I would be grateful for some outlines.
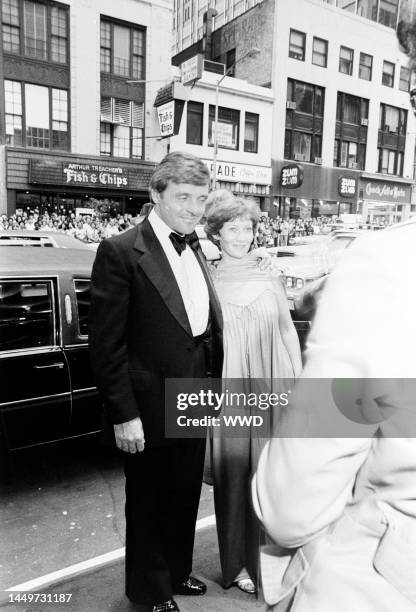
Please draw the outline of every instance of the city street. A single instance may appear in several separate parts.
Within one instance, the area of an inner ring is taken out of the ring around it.
[[[58,447],[25,451],[16,458],[14,476],[10,485],[0,484],[0,609],[25,612],[49,609],[70,612],[100,612],[106,610],[121,612],[133,610],[124,596],[124,561],[121,550],[124,545],[124,479],[120,459],[116,453],[103,451],[96,440],[68,443]],[[202,598],[177,598],[182,611],[251,611],[263,609],[263,604],[235,588],[224,590],[219,586],[220,572],[213,504],[212,488],[204,484],[200,503],[194,561],[194,573],[208,582],[208,593]],[[38,579],[42,579],[59,570],[65,570],[48,585],[32,588],[32,592],[56,595],[63,593],[72,594],[70,601],[66,604],[10,602],[10,594],[5,589]],[[93,566],[98,556],[117,551],[104,565]],[[81,569],[72,568],[83,561],[90,561]],[[68,577],[68,567],[77,573]]]

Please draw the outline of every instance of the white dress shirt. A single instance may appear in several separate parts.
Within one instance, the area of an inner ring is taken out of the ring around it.
[[[196,336],[205,332],[208,323],[209,309],[209,295],[207,285],[199,263],[192,249],[191,249],[188,244],[180,256],[175,249],[169,237],[172,230],[158,215],[153,208],[148,217],[149,222],[167,257],[180,291],[193,335]]]

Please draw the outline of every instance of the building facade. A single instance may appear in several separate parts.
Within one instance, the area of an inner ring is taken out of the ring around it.
[[[115,4],[109,0],[65,0],[61,2],[22,0],[3,0],[1,4],[0,77],[0,177],[0,212],[13,213],[17,207],[40,207],[73,209],[88,208],[90,202],[123,211],[137,212],[148,199],[147,186],[153,167],[166,151],[166,145],[160,139],[153,101],[160,84],[170,79],[171,20],[172,16],[170,0],[123,0]]]
[[[262,0],[173,0],[173,30],[174,34],[172,50],[173,56],[202,38],[204,25],[203,20],[204,13],[210,8],[215,9],[216,13],[213,23],[213,30],[217,29],[240,15],[260,2]]]
[[[157,110],[165,124],[175,123],[171,113],[180,113],[180,118],[176,117],[177,128],[174,135],[169,136],[170,151],[185,150],[203,159],[211,170],[212,184],[219,189],[227,189],[242,197],[248,196],[256,201],[262,210],[269,210],[272,178],[271,160],[272,138],[270,127],[272,122],[274,97],[270,89],[253,85],[239,79],[225,76],[222,80],[216,97],[216,85],[220,76],[204,69],[200,78],[185,85],[175,82],[170,96],[161,98]],[[215,128],[216,104],[218,99],[218,120]],[[217,138],[217,155],[215,159],[215,133]],[[175,72],[179,79],[179,71]]]
[[[273,206],[271,211],[282,216],[300,217],[360,213],[365,221],[390,223],[407,217],[415,208],[411,201],[413,180],[416,122],[409,104],[410,72],[407,67],[407,57],[399,50],[395,29],[400,18],[413,12],[413,1],[384,0],[340,2],[325,2],[321,0],[264,0],[220,28],[213,29],[210,41],[202,40],[189,48],[190,52],[210,50],[212,59],[228,64],[227,58],[231,58],[235,65],[234,75],[251,83],[271,88],[274,96],[274,108],[272,130]],[[253,47],[261,51],[258,55],[239,61]],[[183,50],[172,61],[177,63],[185,60],[187,51]]]

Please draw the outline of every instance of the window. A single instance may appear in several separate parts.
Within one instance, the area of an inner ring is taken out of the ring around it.
[[[379,166],[378,171],[385,174],[399,175],[403,175],[403,170],[404,152],[395,150],[379,148]]]
[[[288,159],[293,159],[298,161],[315,162],[315,158],[321,158],[322,148],[323,116],[324,108],[324,89],[308,83],[288,79],[287,96],[288,104],[286,114],[285,150],[284,157]]]
[[[18,0],[3,0],[2,15],[3,51],[11,53],[20,53],[20,38],[19,15],[19,11]]]
[[[405,145],[405,140],[407,120],[407,111],[403,109],[391,106],[385,104],[381,104],[380,111],[380,117],[378,141],[379,147],[379,167],[378,171],[383,173],[399,175],[403,175],[403,165]]]
[[[51,7],[51,60],[58,63],[66,63],[67,59],[67,30],[66,32],[67,24],[66,17],[67,15],[66,10],[56,7]]]
[[[230,76],[235,76],[236,53],[236,49],[234,48],[226,52],[226,70],[229,71],[228,74]]]
[[[78,324],[79,326],[78,331],[79,335],[84,336],[88,336],[88,318],[90,306],[91,299],[90,292],[90,280],[74,280],[74,285],[77,303],[78,315]]]
[[[360,79],[371,81],[372,77],[372,72],[373,56],[364,53],[360,53],[359,76]]]
[[[6,140],[7,144],[43,149],[69,150],[68,97],[68,92],[65,90],[5,80]],[[23,117],[22,106],[23,95],[25,103],[25,112]]]
[[[22,102],[21,83],[19,82],[5,80],[5,113],[6,135],[6,144],[17,146],[22,146]]]
[[[337,98],[336,125],[334,149],[334,166],[349,168],[365,169],[366,148],[367,140],[367,126],[369,111],[369,100],[341,92],[338,92]]]
[[[400,74],[399,89],[403,91],[408,92],[410,88],[410,70],[407,68],[402,66],[400,69]]]
[[[203,145],[203,103],[189,101],[187,105],[187,125],[186,140],[187,144]]]
[[[312,63],[319,66],[327,68],[328,45],[328,41],[315,37],[314,36],[313,40]]]
[[[384,61],[383,63],[382,84],[389,87],[393,87],[394,85],[394,80],[395,66],[392,62]]]
[[[52,291],[51,282],[40,282],[20,281],[16,282],[2,281],[0,285],[0,350],[5,351],[35,348],[54,345],[54,325]]]
[[[218,107],[218,114],[217,137],[217,143],[219,148],[225,148],[237,150],[239,149],[239,135],[240,111],[222,107]],[[215,107],[210,104],[209,111],[208,142],[209,146],[214,146],[215,136],[215,129],[214,125],[215,121]]]
[[[102,72],[110,73],[124,77],[140,80],[145,78],[145,69],[144,65],[145,51],[145,30],[126,25],[121,25],[107,21],[102,20],[100,26],[100,68]]]
[[[349,75],[352,75],[353,71],[353,65],[354,51],[349,48],[341,46],[340,48],[339,67],[339,72]]]
[[[379,5],[379,11],[378,22],[384,25],[395,29],[397,24],[397,20],[398,8],[399,0],[380,0]]]
[[[3,16],[2,20],[3,38],[3,50],[7,53],[21,54],[40,60],[66,64],[68,60],[68,8],[45,3],[36,2],[29,0],[3,0]],[[23,48],[21,51],[21,24],[23,32]],[[23,24],[19,23],[22,17]]]
[[[245,115],[245,122],[244,145],[244,152],[258,153],[258,135],[259,119],[259,115],[257,114],[246,112]]]
[[[406,131],[407,115],[407,111],[399,108],[383,104],[381,106],[379,129],[383,132],[393,133],[399,135],[405,135]]]
[[[24,49],[25,55],[43,60],[47,60],[47,45],[46,22],[46,5],[41,4],[26,0],[24,1]]]
[[[68,95],[66,90],[52,89],[52,149],[68,149],[69,144],[68,139]]]
[[[302,32],[296,30],[290,29],[289,50],[289,57],[302,61],[306,60],[305,59],[306,34]]]
[[[334,166],[355,169],[359,169],[363,170],[365,168],[366,148],[366,144],[350,141],[336,139],[334,149]]]
[[[100,148],[100,154],[104,156],[111,156],[129,158],[143,158],[143,153],[144,105],[133,101],[115,98],[101,97]]]

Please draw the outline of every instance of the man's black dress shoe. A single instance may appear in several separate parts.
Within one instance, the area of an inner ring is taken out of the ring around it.
[[[171,599],[167,601],[159,604],[154,605],[152,609],[152,612],[180,612],[179,608],[176,602],[172,599]]]
[[[174,593],[182,595],[188,595],[193,596],[204,595],[207,589],[206,584],[199,580],[195,578],[190,576],[187,580],[173,585],[173,589]]]

